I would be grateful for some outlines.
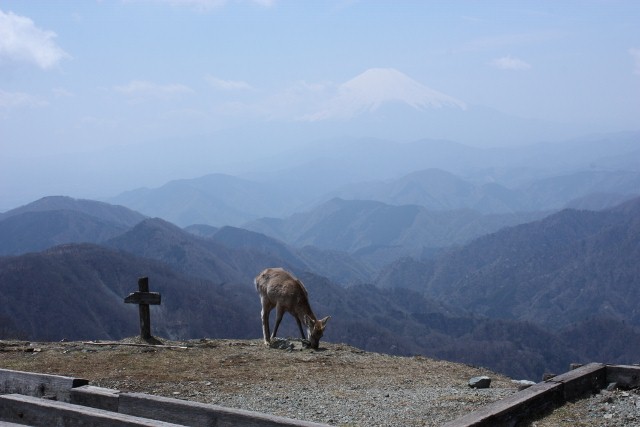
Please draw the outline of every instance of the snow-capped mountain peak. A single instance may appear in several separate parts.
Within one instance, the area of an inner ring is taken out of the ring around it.
[[[412,79],[403,73],[393,68],[373,68],[367,70],[354,78],[338,86],[337,91],[334,96],[330,97],[323,107],[315,113],[306,115],[304,119],[310,121],[315,121],[334,118],[339,119],[348,119],[366,112],[373,112],[386,103],[403,103],[419,110],[448,107],[466,109],[466,104],[455,98],[432,89]]]

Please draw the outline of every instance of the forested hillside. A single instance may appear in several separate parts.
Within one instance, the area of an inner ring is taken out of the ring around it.
[[[567,209],[529,223],[508,227],[475,239],[464,245],[452,246],[413,258],[389,251],[378,260],[392,260],[374,279],[376,269],[358,260],[358,256],[383,241],[368,241],[350,225],[360,216],[365,230],[390,220],[397,226],[394,236],[423,209],[417,206],[395,207],[376,202],[332,201],[333,213],[327,215],[327,205],[319,210],[321,219],[335,215],[335,228],[323,227],[325,244],[346,245],[354,254],[310,245],[299,247],[256,232],[234,227],[189,227],[189,232],[161,219],[143,219],[130,227],[74,210],[31,211],[27,208],[0,221],[0,230],[12,221],[30,219],[31,227],[7,227],[16,234],[5,242],[23,242],[47,248],[29,247],[20,255],[0,257],[0,314],[2,335],[44,340],[121,338],[137,334],[137,307],[124,303],[124,297],[137,288],[137,277],[149,276],[152,290],[162,293],[162,306],[152,308],[153,333],[170,338],[228,337],[257,338],[261,335],[259,299],[252,280],[266,266],[282,266],[296,273],[306,284],[317,316],[332,315],[325,339],[352,344],[367,350],[406,355],[420,354],[490,367],[512,376],[537,380],[546,371],[564,371],[569,363],[595,360],[619,363],[634,363],[638,348],[628,343],[640,338],[640,319],[634,302],[638,300],[638,243],[640,239],[640,199],[636,199],[600,212]],[[88,244],[73,243],[55,246],[53,240],[28,239],[48,230]],[[287,317],[280,335],[299,335],[294,322]],[[96,224],[104,224],[108,232],[96,234]]]

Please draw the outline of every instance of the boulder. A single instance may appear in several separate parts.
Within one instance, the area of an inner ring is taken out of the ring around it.
[[[479,377],[474,377],[470,379],[468,383],[469,387],[479,389],[489,388],[491,383],[491,379],[487,376],[477,376]]]

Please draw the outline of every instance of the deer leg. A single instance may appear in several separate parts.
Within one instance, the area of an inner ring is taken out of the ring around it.
[[[303,340],[306,339],[304,331],[302,325],[301,320],[296,316],[295,318],[301,334]]]
[[[269,315],[271,310],[271,307],[266,307],[264,304],[261,313],[263,332],[264,343],[268,345],[270,341]]]
[[[277,306],[276,309],[276,321],[273,333],[271,336],[271,340],[275,337],[281,321],[283,317],[285,311],[283,307]]]

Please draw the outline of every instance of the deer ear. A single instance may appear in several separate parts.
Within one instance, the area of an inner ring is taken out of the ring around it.
[[[315,322],[314,321],[309,315],[305,314],[303,319],[305,324],[306,325],[311,328],[313,328]]]
[[[331,317],[332,316],[328,316],[320,320],[323,330],[326,326],[326,324]]]

